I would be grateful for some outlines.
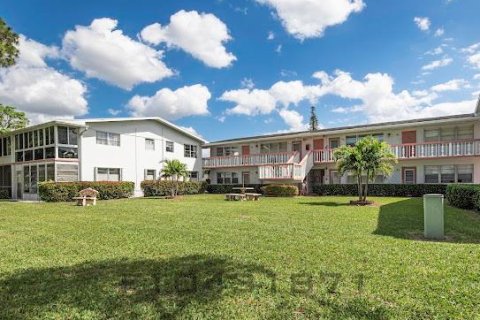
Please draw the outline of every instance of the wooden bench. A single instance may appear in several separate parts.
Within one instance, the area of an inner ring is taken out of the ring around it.
[[[246,193],[245,196],[246,196],[246,200],[257,201],[258,201],[261,195],[262,194],[254,193]]]
[[[87,206],[91,205],[95,206],[96,204],[97,197],[99,193],[98,191],[91,188],[87,188],[78,192],[78,196],[73,198],[73,200],[76,200],[77,204],[77,206]]]
[[[245,194],[231,193],[225,195],[227,201],[239,201],[247,199]]]

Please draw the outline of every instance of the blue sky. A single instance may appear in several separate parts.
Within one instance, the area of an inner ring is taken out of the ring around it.
[[[0,100],[27,112],[33,122],[66,117],[161,116],[185,127],[191,127],[208,140],[304,129],[308,119],[310,106],[315,104],[320,124],[325,127],[473,112],[480,85],[480,22],[478,15],[480,8],[478,0],[373,1],[369,0],[302,0],[122,1],[49,1],[3,0],[0,4],[1,15],[22,37],[20,47],[22,54],[16,67],[0,71]]]

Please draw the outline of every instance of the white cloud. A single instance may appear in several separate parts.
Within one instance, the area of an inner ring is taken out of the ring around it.
[[[226,50],[224,43],[231,41],[227,26],[213,14],[199,13],[196,11],[188,11],[181,10],[170,17],[170,22],[167,26],[162,26],[158,23],[151,24],[143,29],[140,34],[142,39],[147,42],[156,45],[162,43],[166,43],[168,47],[179,48],[187,52],[207,65],[216,68],[221,68],[230,66],[236,59],[234,55]]]
[[[415,23],[420,30],[424,31],[428,31],[430,28],[431,23],[429,18],[427,17],[415,17],[414,20]]]
[[[434,35],[435,37],[439,37],[443,36],[445,32],[444,28],[439,28],[435,31]]]
[[[267,40],[271,40],[275,39],[275,34],[273,33],[275,32],[269,31],[267,36]]]
[[[439,55],[443,53],[444,51],[442,46],[438,46],[440,47],[437,47],[433,49],[426,52],[425,51],[425,55]]]
[[[119,115],[122,111],[123,110],[111,108],[108,108],[107,111],[110,115],[115,116]]]
[[[452,59],[448,57],[441,58],[443,59],[433,61],[423,66],[422,65],[422,70],[433,70],[438,68],[447,66],[453,62],[453,59]]]
[[[168,68],[162,60],[162,52],[156,50],[123,34],[121,30],[117,29],[117,20],[106,18],[94,19],[89,26],[76,26],[74,30],[67,31],[63,39],[63,53],[73,68],[84,72],[88,77],[101,79],[107,82],[128,90],[139,83],[146,82],[151,83],[173,75],[173,71]]]
[[[479,48],[480,50],[480,42],[478,43],[472,44],[471,46],[461,49],[461,52],[466,53],[471,53],[469,54],[475,53]]]
[[[272,7],[276,12],[286,30],[295,37],[301,40],[323,36],[325,28],[344,23],[348,18],[350,14],[360,12],[365,6],[363,0],[325,0],[321,1],[303,0],[255,0],[258,2]]]
[[[480,74],[475,74],[473,77],[474,80],[480,80]]]
[[[444,83],[438,84],[434,86],[431,87],[431,90],[435,92],[454,91],[460,90],[466,86],[468,86],[468,82],[466,80],[462,79],[454,79]]]
[[[232,102],[236,104],[233,108],[227,110],[227,114],[239,114],[246,115],[250,116],[260,114],[268,114],[275,110],[276,104],[275,100],[268,91],[264,90],[255,89],[251,90],[247,89],[240,89],[236,90],[225,91],[218,100]]]
[[[283,51],[282,50],[283,46],[281,44],[277,45],[277,46],[275,50],[276,53],[279,54]]]
[[[251,78],[243,78],[241,81],[241,85],[243,88],[252,89],[255,87],[255,84]]]
[[[188,127],[182,126],[178,126],[182,129],[198,137],[202,138],[202,134],[201,136],[193,127],[190,126]]]
[[[173,91],[167,87],[159,90],[152,96],[142,96],[136,95],[129,100],[128,106],[133,116],[159,116],[169,120],[175,120],[183,117],[197,115],[205,115],[209,114],[208,107],[208,101],[211,97],[211,93],[209,92],[208,88],[200,84],[189,86],[185,86]]]
[[[288,126],[290,131],[300,131],[307,130],[308,128],[308,124],[304,122],[304,118],[301,114],[294,110],[282,109],[278,112],[280,116]]]
[[[480,52],[477,53],[472,55],[468,57],[467,61],[475,67],[475,68],[480,69]]]
[[[26,38],[22,35],[19,42],[20,55],[17,64],[12,67],[0,70],[0,101],[5,104],[10,104],[25,112],[33,123],[43,120],[50,120],[54,118],[71,118],[88,113],[87,102],[85,96],[87,92],[86,86],[81,82],[62,73],[47,65],[46,59],[59,58],[59,50],[55,47],[50,47]]]

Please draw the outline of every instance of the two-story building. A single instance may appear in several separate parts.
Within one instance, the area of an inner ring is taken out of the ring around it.
[[[391,145],[392,150],[398,160],[392,175],[387,177],[380,176],[376,177],[376,183],[412,184],[433,183],[480,183],[480,101],[475,113],[441,117],[352,126],[309,131],[248,137],[207,143],[204,147],[210,149],[210,157],[203,159],[203,167],[212,184],[243,184],[298,183],[307,182],[309,190],[316,184],[355,183],[355,177],[347,175],[341,176],[337,172],[332,153],[340,145],[353,145],[361,138],[370,135]]]
[[[45,181],[135,181],[135,195],[142,195],[140,184],[143,180],[159,179],[165,160],[177,159],[186,164],[190,173],[190,179],[199,181],[202,170],[201,155],[201,146],[205,143],[203,139],[161,118],[153,117],[149,118],[118,118],[51,121],[11,132],[0,137],[0,189],[6,190],[13,199],[38,199],[38,183]]]

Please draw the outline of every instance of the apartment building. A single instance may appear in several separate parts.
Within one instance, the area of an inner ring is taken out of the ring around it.
[[[118,118],[53,121],[32,126],[0,136],[0,189],[6,190],[13,199],[25,199],[34,200],[38,199],[38,183],[45,181],[129,181],[135,182],[135,195],[142,195],[140,184],[142,180],[159,179],[165,160],[177,159],[187,164],[191,180],[199,180],[202,172],[201,147],[205,142],[203,139],[161,118],[153,117],[149,118]]]
[[[353,145],[361,138],[370,135],[391,145],[392,150],[398,160],[392,175],[376,177],[376,183],[412,184],[433,183],[480,183],[480,102],[475,113],[441,117],[333,128],[311,131],[248,137],[207,143],[204,147],[210,149],[210,157],[203,158],[203,167],[212,184],[242,184],[299,183],[306,182],[310,191],[315,184],[355,183],[355,177],[350,175],[339,176],[333,158],[333,151],[341,145]]]

